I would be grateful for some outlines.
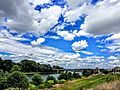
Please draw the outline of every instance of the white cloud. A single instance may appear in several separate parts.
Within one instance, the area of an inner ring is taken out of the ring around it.
[[[65,15],[64,16],[66,21],[70,22],[74,22],[79,19],[81,19],[79,17],[84,14],[88,13],[89,11],[89,9],[90,11],[92,7],[90,3],[89,4],[85,2],[86,3],[82,4],[83,5],[79,7],[71,10],[66,11]]]
[[[118,58],[114,56],[110,56],[110,57],[107,58],[109,59],[113,59],[113,60]]]
[[[93,55],[93,53],[88,51],[79,51],[82,53],[89,55]]]
[[[76,31],[78,30],[74,30],[73,33],[74,34],[79,37],[82,36],[84,36],[88,37],[93,36],[88,33],[82,30]]]
[[[87,46],[88,48],[88,44],[86,40],[80,40],[82,41],[74,42],[72,45],[72,49],[77,52],[78,51],[79,51],[86,48]]]
[[[31,40],[31,44],[34,46],[37,46],[43,43],[44,41],[45,43],[45,38],[39,38],[35,41],[36,40],[32,41]]]
[[[57,34],[64,38],[66,40],[70,40],[70,41],[74,39],[75,37],[75,35],[74,34],[67,31],[58,31]]]
[[[114,34],[106,39],[107,40],[116,40],[120,39],[120,33],[116,33],[118,34]]]
[[[4,14],[2,15],[0,14],[1,16],[0,17],[3,18],[7,17],[8,19],[8,21],[6,22],[1,22],[2,25],[5,25],[9,27],[10,29],[15,30],[18,32],[22,33],[29,32],[36,33],[34,34],[40,35],[44,34],[48,31],[56,24],[58,23],[59,16],[60,16],[62,12],[62,8],[59,6],[57,6],[55,5],[48,8],[42,9],[41,12],[37,11],[34,10],[35,6],[33,5],[31,6],[27,0],[20,0],[18,1],[14,0],[16,1],[9,0],[10,4],[9,3],[9,7],[5,7],[4,9],[4,6],[8,6],[8,1],[0,1],[0,8],[2,12],[3,10]],[[35,0],[35,2],[39,4],[40,2],[45,3],[49,2],[48,0],[44,0],[40,1],[42,0]],[[44,1],[45,2],[41,2],[43,1]],[[19,9],[18,7],[19,5]]]
[[[52,2],[50,1],[52,0],[30,0],[28,1],[32,3],[36,6],[37,5],[42,5],[48,3]]]
[[[88,15],[85,19],[85,20],[84,24],[81,25],[81,29],[82,29],[92,34],[96,35],[105,34],[118,33],[120,32],[119,28],[120,30],[120,14],[119,10],[120,6],[120,1],[119,1],[115,3],[109,1],[109,0],[106,0],[102,1],[95,6],[89,11]]]
[[[77,7],[85,2],[89,1],[87,0],[66,0],[68,5],[70,9],[74,9],[77,8]]]

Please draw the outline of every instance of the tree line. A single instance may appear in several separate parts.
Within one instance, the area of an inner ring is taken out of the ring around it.
[[[52,72],[54,71],[52,70],[53,68],[56,69],[62,69],[60,68],[64,69],[62,67],[58,66],[51,66],[48,64],[41,64],[34,61],[28,60],[23,60],[19,62],[16,63],[11,60],[2,60],[0,57],[0,69],[4,70],[2,71],[6,71],[10,72],[11,68],[15,65],[18,65],[20,68],[22,72],[49,72],[47,73]]]

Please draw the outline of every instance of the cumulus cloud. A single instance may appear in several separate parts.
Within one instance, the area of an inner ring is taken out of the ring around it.
[[[43,43],[44,41],[45,43],[45,38],[39,38],[35,41],[36,40],[32,41],[31,40],[31,44],[34,46],[37,46]]]
[[[75,37],[75,35],[74,34],[67,31],[57,31],[57,34],[64,38],[66,40],[70,40],[70,41],[74,39]]]
[[[88,12],[88,16],[85,19],[85,21],[83,25],[82,23],[81,29],[85,30],[86,31],[95,35],[105,34],[118,33],[120,32],[119,27],[120,29],[120,14],[119,10],[120,6],[120,1],[118,0],[114,1],[116,2],[111,2],[111,0],[106,0],[99,2],[97,5]]]
[[[82,41],[74,42],[72,45],[72,49],[77,52],[81,50],[86,48],[87,46],[88,48],[88,44],[86,40],[80,40]]]
[[[114,56],[109,56],[108,59],[113,59],[113,60],[118,58]]]
[[[40,35],[44,34],[51,28],[56,24],[58,23],[59,16],[61,15],[62,11],[61,7],[57,6],[55,6],[55,5],[48,8],[42,9],[41,12],[37,11],[34,10],[35,6],[34,5],[30,5],[28,1],[26,0],[19,0],[11,1],[13,0],[9,0],[7,1],[0,1],[0,17],[3,18],[7,17],[8,18],[7,22],[1,22],[2,25],[5,25],[11,29],[15,30],[21,33],[30,32]],[[41,0],[36,0],[32,3],[41,4],[41,3],[47,3],[50,1],[42,0],[41,2]],[[8,6],[10,7],[5,7]],[[45,1],[43,2],[42,1]]]
[[[82,30],[78,30],[80,31],[76,30],[72,31],[74,32],[64,31],[57,31],[57,35],[59,35],[65,39],[66,40],[70,40],[68,41],[74,40],[75,37],[85,36],[88,37],[93,36],[88,33]]]

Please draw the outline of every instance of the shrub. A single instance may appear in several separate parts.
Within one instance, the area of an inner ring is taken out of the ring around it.
[[[93,70],[83,70],[82,75],[87,77],[93,74]]]
[[[57,82],[55,78],[56,77],[50,76],[48,76],[46,81],[50,80],[54,80],[53,81],[55,84]]]
[[[21,88],[28,88],[29,84],[28,80],[26,76],[26,74],[25,76],[22,72],[16,71],[13,72],[9,75],[7,79],[7,83],[8,87]]]
[[[52,80],[47,81],[45,83],[45,87],[47,88],[51,88],[53,83],[55,82]]]
[[[37,86],[38,85],[43,83],[43,79],[42,78],[39,74],[34,74],[36,75],[33,75],[32,79],[32,83]]]
[[[29,86],[28,90],[39,90],[39,88],[33,84],[29,84]]]
[[[21,71],[21,69],[18,65],[14,65],[11,70],[10,72],[19,71]]]
[[[80,74],[79,73],[75,73],[74,71],[73,76],[73,78],[81,78]]]
[[[41,89],[45,88],[45,85],[44,84],[40,84],[39,87]]]
[[[61,84],[65,83],[67,81],[64,79],[60,80],[59,79],[58,83]]]

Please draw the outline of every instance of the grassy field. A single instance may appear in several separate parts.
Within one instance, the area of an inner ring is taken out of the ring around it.
[[[109,74],[107,75],[100,75],[87,78],[80,79],[72,81],[69,81],[65,83],[64,84],[54,88],[51,90],[107,90],[107,89],[97,89],[99,88],[103,88],[104,87],[105,88],[105,84],[106,86],[106,88],[109,87],[112,87],[110,85],[114,85],[111,83],[115,83],[113,84],[118,86],[115,87],[119,89],[110,89],[113,90],[120,90],[119,85],[120,87],[120,74],[116,74],[112,75],[113,74]],[[107,86],[108,85],[109,83],[109,86]]]

